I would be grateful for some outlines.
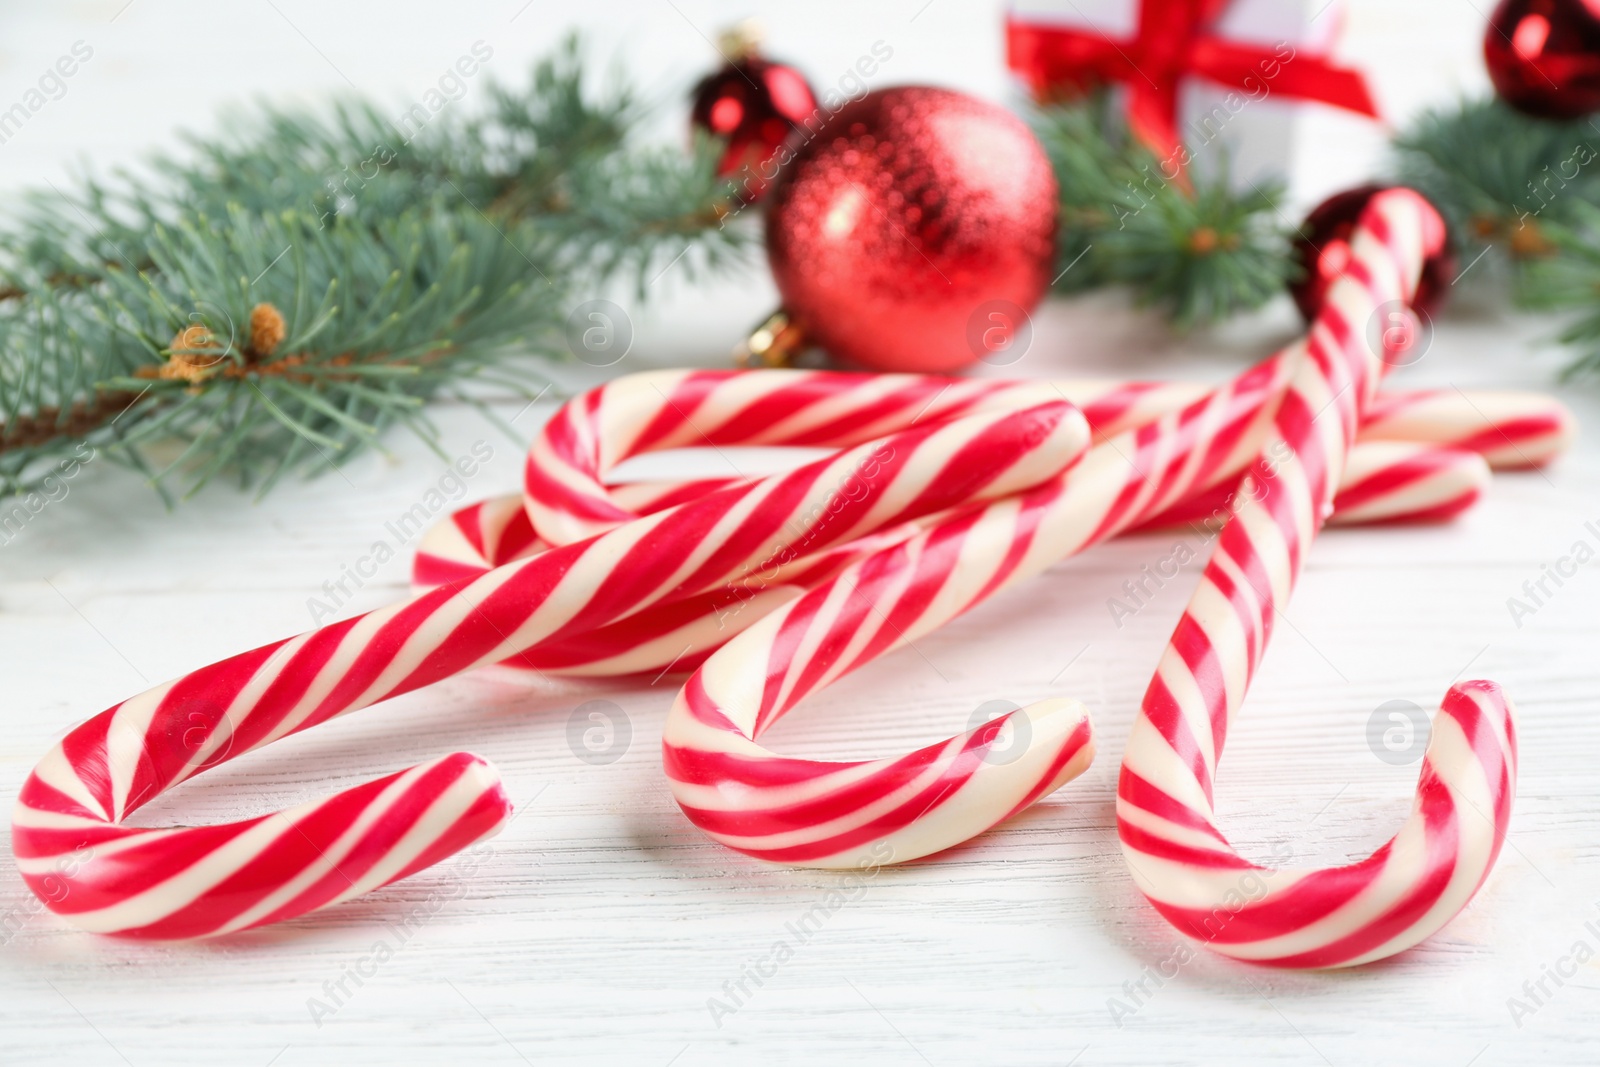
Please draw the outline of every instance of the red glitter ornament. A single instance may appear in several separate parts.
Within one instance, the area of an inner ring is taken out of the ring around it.
[[[1484,41],[1485,62],[1498,94],[1507,104],[1531,115],[1552,118],[1576,118],[1600,109],[1600,0],[1503,0],[1491,19]]]
[[[1309,213],[1301,225],[1292,249],[1293,260],[1301,269],[1301,277],[1289,286],[1290,293],[1305,320],[1309,322],[1316,317],[1329,286],[1349,262],[1351,253],[1349,241],[1360,215],[1372,197],[1390,186],[1367,184],[1338,193],[1323,201]],[[1412,307],[1423,317],[1430,317],[1440,305],[1455,274],[1455,259],[1448,239],[1441,251],[1425,259]]]
[[[984,357],[998,363],[1015,362],[1029,337],[1028,315],[1050,284],[1056,228],[1057,188],[1050,162],[1026,125],[1003,108],[957,92],[929,87],[896,87],[873,92],[844,106],[794,155],[773,191],[766,222],[766,245],[788,321],[770,322],[751,340],[752,351],[776,363],[803,338],[840,359],[880,370],[947,373]]]
[[[743,26],[723,36],[721,50],[729,61],[719,70],[699,81],[692,93],[691,125],[726,141],[726,147],[718,165],[718,174],[738,180],[743,198],[751,202],[760,196],[776,174],[771,159],[794,129],[817,113],[814,93],[802,75],[792,67],[760,57],[753,29]]]

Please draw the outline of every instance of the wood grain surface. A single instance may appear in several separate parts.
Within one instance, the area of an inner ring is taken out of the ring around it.
[[[328,912],[211,943],[146,946],[78,934],[39,909],[0,848],[0,1063],[97,1065],[498,1064],[1182,1064],[1593,1064],[1600,981],[1600,578],[1589,564],[1519,626],[1506,602],[1579,540],[1600,548],[1600,439],[1592,432],[1551,471],[1498,476],[1479,508],[1448,527],[1333,531],[1320,538],[1224,760],[1218,795],[1230,835],[1248,855],[1326,864],[1364,855],[1403,821],[1417,768],[1381,762],[1368,747],[1369,717],[1389,699],[1431,706],[1456,677],[1488,676],[1504,683],[1521,708],[1522,776],[1507,850],[1471,908],[1422,946],[1384,964],[1341,973],[1270,973],[1189,949],[1134,891],[1116,847],[1112,809],[1116,766],[1137,702],[1202,565],[1198,560],[1119,627],[1105,605],[1125,579],[1171,551],[1176,534],[1130,537],[1058,566],[814,699],[768,735],[785,752],[843,758],[896,751],[955,732],[983,701],[1074,694],[1093,708],[1102,753],[1090,771],[1032,810],[964,847],[869,879],[763,865],[708,842],[675,809],[659,772],[658,731],[679,679],[544,684],[496,671],[461,677],[317,729],[210,772],[137,815],[140,823],[232,819],[311,798],[456,748],[479,752],[501,767],[519,814],[480,851]],[[95,462],[0,551],[0,811],[36,761],[69,726],[148,685],[311,624],[313,601],[439,480],[445,461],[397,433],[389,449],[259,502],[219,485],[170,512],[130,473]],[[136,139],[164,105],[189,121],[182,72],[207,110],[228,94],[209,82],[235,39],[243,84],[317,91],[340,81],[266,5],[180,5],[192,27],[153,0],[18,13],[0,84],[7,91],[74,38],[76,20],[106,22],[104,53],[55,109],[2,151],[26,171],[78,149]],[[1016,376],[1113,375],[1222,379],[1294,332],[1288,306],[1185,342],[1111,295],[1049,305]],[[362,40],[320,38],[332,61],[363,87],[378,83],[385,54],[420,77],[491,23],[509,63],[576,17],[623,19],[614,3],[583,11],[467,4],[446,35],[409,5]],[[1559,356],[1538,346],[1556,325],[1464,302],[1440,323],[1432,348],[1401,385],[1551,387]],[[758,268],[706,290],[665,281],[649,308],[630,305],[638,337],[627,368],[714,364],[772,296]],[[1439,70],[1461,71],[1465,0],[1407,6],[1372,1],[1350,5],[1378,41],[1417,43],[1416,70],[1394,73],[1393,101]],[[988,6],[917,1],[881,16],[904,29],[901,75],[930,77],[963,47],[997,48]],[[508,441],[465,406],[434,409],[450,456],[487,440],[496,452],[462,500],[517,488],[521,445],[553,408],[506,403],[523,442]],[[569,716],[593,698],[617,704],[632,735],[615,762],[585,763],[568,744]],[[727,5],[669,5],[639,17],[690,70],[705,65],[693,24],[716,28]],[[405,596],[408,545],[407,549],[338,607],[342,615]],[[1587,429],[1600,426],[1595,387],[1562,389]],[[283,14],[318,39],[318,10],[284,2]],[[149,56],[209,56],[166,70]],[[831,34],[794,28],[798,50]],[[878,35],[869,11],[851,33]],[[773,7],[782,26],[808,21]]]

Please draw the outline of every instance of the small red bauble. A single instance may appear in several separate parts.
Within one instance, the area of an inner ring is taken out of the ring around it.
[[[936,87],[897,87],[872,92],[840,109],[788,162],[772,194],[765,237],[771,266],[787,314],[807,339],[842,360],[881,370],[946,373],[1012,347],[1052,277],[1058,192],[1050,162],[1028,127],[1010,112],[970,96]]]
[[[731,58],[722,68],[700,81],[692,92],[691,125],[726,141],[726,147],[719,161],[718,174],[737,180],[744,200],[756,200],[775,176],[769,162],[793,130],[817,114],[817,103],[808,82],[794,68],[758,56],[753,37],[737,32],[724,37],[724,53]]]
[[[1301,268],[1301,276],[1288,287],[1301,315],[1309,322],[1316,317],[1330,283],[1344,270],[1350,259],[1350,238],[1362,212],[1372,197],[1390,186],[1368,184],[1337,193],[1314,208],[1302,223],[1292,248],[1293,261]],[[1425,260],[1412,306],[1425,318],[1437,310],[1455,274],[1455,259],[1448,240],[1443,249]]]
[[[1576,118],[1600,109],[1600,0],[1503,0],[1491,19],[1484,43],[1486,66],[1499,95],[1507,104],[1529,114],[1551,118]]]

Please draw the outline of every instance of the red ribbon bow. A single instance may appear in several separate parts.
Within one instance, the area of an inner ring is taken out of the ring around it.
[[[1028,81],[1038,99],[1049,98],[1115,82],[1128,86],[1128,122],[1133,133],[1165,161],[1172,159],[1179,168],[1188,160],[1177,127],[1180,84],[1186,77],[1198,77],[1257,95],[1253,85],[1266,86],[1267,92],[1329,104],[1376,118],[1378,114],[1362,73],[1332,65],[1325,57],[1300,54],[1286,44],[1274,48],[1228,40],[1216,35],[1211,28],[1231,0],[1140,0],[1138,28],[1133,38],[1116,40],[1095,30],[1027,23],[1007,15],[1008,64]]]

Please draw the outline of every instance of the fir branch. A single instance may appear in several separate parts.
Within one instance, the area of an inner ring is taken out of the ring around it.
[[[265,490],[289,472],[325,469],[374,444],[385,429],[399,422],[426,437],[432,432],[418,408],[429,396],[478,376],[543,381],[542,365],[567,358],[562,327],[576,293],[589,293],[618,273],[639,277],[666,255],[715,268],[740,255],[749,234],[720,224],[726,190],[716,179],[710,145],[689,157],[632,144],[639,108],[625,87],[591,94],[575,43],[538,66],[526,90],[490,88],[491,106],[482,116],[435,115],[426,125],[390,120],[369,103],[347,102],[324,116],[267,111],[153,159],[145,168],[32,193],[0,251],[0,496],[27,490],[64,465],[100,454],[145,473],[158,485],[181,475],[189,492],[224,472]]]
[[[1564,223],[1545,228],[1554,252],[1526,267],[1525,302],[1540,307],[1575,310],[1576,316],[1557,337],[1558,341],[1574,349],[1574,357],[1563,370],[1562,378],[1568,380],[1600,374],[1600,205],[1576,199],[1563,210]]]
[[[1462,261],[1462,273],[1475,272],[1474,287],[1506,286],[1513,301],[1527,307],[1576,312],[1576,317],[1557,337],[1576,351],[1562,375],[1568,379],[1600,373],[1600,165],[1600,123],[1594,118],[1566,121],[1532,118],[1495,99],[1465,101],[1426,113],[1395,140],[1397,178],[1424,193],[1447,218]]]
[[[157,438],[176,440],[209,461],[190,489],[221,469],[235,470],[246,484],[270,472],[301,436],[315,446],[302,462],[324,466],[367,444],[417,398],[495,363],[516,343],[555,357],[553,337],[564,312],[561,292],[530,274],[529,250],[540,256],[531,233],[507,232],[471,215],[418,211],[369,227],[341,222],[322,228],[309,216],[288,212],[262,218],[237,207],[225,219],[154,230],[146,244],[153,268],[144,272],[108,271],[101,285],[36,297],[0,331],[0,386],[8,403],[0,449],[0,475],[21,489],[30,473],[76,449],[81,439],[95,448],[130,449]],[[261,308],[274,308],[285,328],[274,345],[260,343]]]
[[[1279,293],[1291,270],[1287,236],[1277,221],[1276,206],[1283,189],[1279,183],[1234,192],[1225,160],[1214,175],[1190,176],[1191,189],[1165,177],[1157,158],[1129,138],[1125,127],[1100,98],[1043,110],[1035,124],[1056,173],[1061,199],[1056,290],[1071,292],[1113,284],[1128,286],[1142,303],[1160,305],[1180,329],[1211,323],[1261,305]]]
[[[699,138],[687,165],[677,148],[640,153],[626,161],[609,160],[569,175],[570,191],[564,210],[548,217],[548,227],[568,245],[580,248],[589,268],[603,276],[628,275],[634,276],[641,299],[659,271],[682,262],[685,278],[694,278],[701,270],[716,270],[741,261],[746,232],[727,223],[739,206],[727,180],[716,173],[724,145],[709,138]]]
[[[1558,249],[1550,230],[1572,225],[1583,203],[1600,200],[1600,169],[1590,165],[1600,156],[1600,131],[1591,120],[1555,121],[1532,118],[1491,97],[1426,112],[1394,140],[1396,178],[1426,195],[1446,219],[1464,265],[1484,263],[1475,269],[1484,277],[1508,279],[1518,300],[1528,299],[1526,265],[1554,255]]]

